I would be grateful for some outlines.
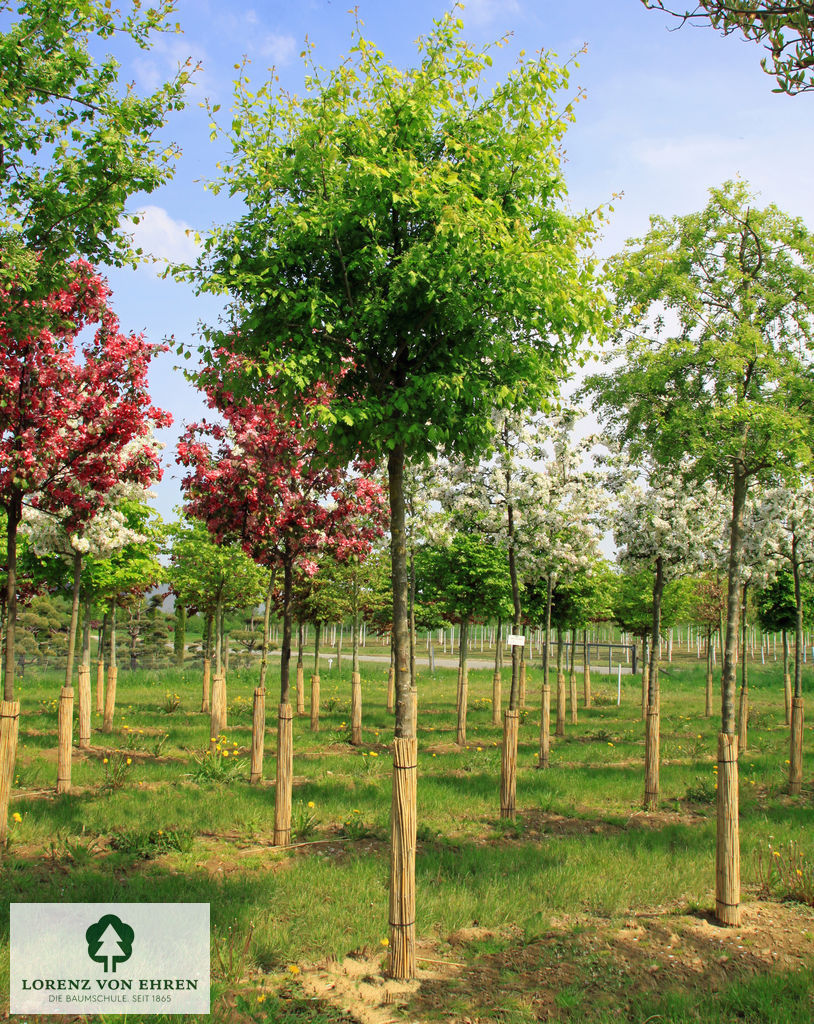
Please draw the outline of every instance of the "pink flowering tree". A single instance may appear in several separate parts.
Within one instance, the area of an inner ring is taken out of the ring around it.
[[[6,631],[4,701],[14,703],[17,539],[24,503],[59,516],[66,534],[81,535],[105,502],[106,495],[121,480],[147,484],[160,476],[157,449],[147,441],[152,429],[170,424],[171,416],[151,404],[147,378],[149,363],[161,347],[147,343],[141,335],[123,333],[109,305],[110,288],[85,260],[75,260],[71,266],[70,282],[44,300],[31,302],[44,308],[32,311],[30,322],[39,325],[29,330],[21,329],[18,317],[11,324],[0,317],[0,500],[7,519]],[[9,789],[2,781],[13,768],[16,739],[3,747],[11,752],[0,767],[0,823],[5,822]]]
[[[214,372],[204,375],[202,382],[210,406],[221,414],[223,423],[200,422],[189,427],[178,444],[178,461],[189,470],[182,482],[187,513],[203,521],[218,541],[239,540],[247,554],[282,578],[280,602],[283,620],[281,662],[275,843],[285,845],[289,842],[291,797],[290,692],[289,664],[291,648],[292,592],[295,566],[308,573],[317,572],[316,556],[327,551],[340,561],[366,554],[381,532],[388,513],[383,489],[372,477],[372,465],[359,459],[349,467],[340,467],[317,424],[319,412],[329,405],[332,391],[322,383],[303,396],[297,411],[283,411],[271,390],[263,402],[237,401],[226,383],[228,377]],[[229,376],[241,368],[233,363],[229,368]]]

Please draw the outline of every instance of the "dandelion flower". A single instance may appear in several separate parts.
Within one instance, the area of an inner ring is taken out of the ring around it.
[[[128,757],[126,760],[126,764],[129,765],[132,763],[132,759]]]
[[[796,869],[796,874],[800,877],[802,877],[803,872],[802,871],[800,868]]]
[[[12,816],[12,819],[17,823],[21,823],[22,819],[22,818],[19,812],[14,812]]]
[[[296,975],[300,973],[300,968],[295,964],[291,964],[288,968],[289,974]]]
[[[266,998],[266,994],[262,994],[257,997],[257,1001],[258,1003],[262,1003],[264,1002]]]
[[[385,947],[389,946],[389,940],[388,938],[384,938],[380,940],[380,944]]]
[[[773,856],[777,858],[781,857],[780,856],[779,852],[777,851],[773,851]]]
[[[307,805],[309,808],[313,808],[316,806],[315,805],[314,801],[309,801]]]
[[[107,764],[108,762],[108,758],[106,757],[104,758],[103,759],[103,764]]]

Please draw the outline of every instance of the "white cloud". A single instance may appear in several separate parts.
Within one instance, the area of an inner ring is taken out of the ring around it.
[[[296,53],[296,42],[293,36],[270,33],[263,40],[260,46],[260,52],[265,58],[270,58],[275,65],[281,66],[290,62]]]
[[[147,92],[154,92],[165,82],[169,80],[190,60],[190,70],[197,65],[206,66],[206,52],[201,45],[179,36],[172,36],[157,38],[150,48],[149,55],[139,55],[128,64],[134,73],[135,80],[141,89]],[[193,84],[199,86],[204,85],[200,69],[193,78]]]
[[[173,263],[192,262],[200,252],[200,244],[195,241],[193,229],[183,221],[172,219],[164,208],[152,205],[143,208],[134,215],[138,219],[138,223],[133,223],[133,217],[124,218],[123,227],[132,235],[135,248],[139,246],[152,261],[147,264],[148,272],[155,276],[159,276],[168,262]]]
[[[518,0],[466,0],[464,11],[464,21],[469,24],[484,25],[491,23],[499,16],[504,20],[510,15],[519,13],[520,7]]]

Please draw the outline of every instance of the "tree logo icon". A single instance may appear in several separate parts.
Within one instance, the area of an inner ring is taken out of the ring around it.
[[[116,973],[116,964],[127,961],[131,957],[134,930],[115,915],[108,914],[101,917],[99,921],[89,927],[85,935],[88,946],[88,956],[95,962],[103,964],[105,972]]]

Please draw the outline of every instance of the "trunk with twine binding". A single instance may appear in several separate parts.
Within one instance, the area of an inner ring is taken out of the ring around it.
[[[577,690],[577,686],[575,664],[576,629],[573,629],[571,636],[571,650],[569,668],[569,690],[570,718],[571,724],[578,725]]]
[[[265,687],[258,687],[254,689],[253,702],[252,743],[250,778],[250,783],[255,784],[260,782],[262,778],[265,724]]]
[[[116,629],[116,607],[115,603],[111,606],[110,621],[108,679],[106,688],[102,732],[108,735],[112,731],[116,700],[117,676]]]
[[[82,555],[77,550],[73,557],[73,581],[71,614],[69,630],[65,682],[60,696],[58,715],[58,749],[56,793],[67,793],[71,787],[73,731],[74,690],[72,684],[72,679],[79,614]]]
[[[20,703],[15,700],[3,700],[0,704],[0,844],[4,844],[8,835],[8,811],[15,767],[19,728]]]
[[[289,846],[291,839],[291,821],[293,766],[293,716],[290,704],[281,702],[278,711],[278,724],[275,805],[275,820],[273,841],[275,846]]]
[[[538,764],[538,768],[548,768],[550,761],[550,681],[549,674],[550,654],[551,614],[553,595],[553,579],[550,573],[547,579],[547,590],[545,620],[545,642],[543,647],[542,668],[541,712]]]
[[[583,673],[584,707],[589,710],[592,705],[591,681],[588,636],[587,629],[583,631]]]
[[[351,744],[359,747],[362,743],[362,698],[360,672],[354,670],[351,675]]]
[[[802,782],[803,705],[802,686],[802,654],[804,641],[803,624],[803,608],[800,575],[800,564],[797,554],[797,536],[792,539],[792,564],[796,605],[794,691],[791,703],[790,755],[789,763],[789,794],[800,795]]]
[[[388,975],[401,981],[416,977],[415,927],[415,861],[417,834],[416,801],[417,777],[416,702],[409,666],[409,625],[407,601],[408,588],[404,483],[405,447],[398,443],[388,455],[388,483],[389,489],[393,609],[392,660],[394,670],[395,714],[391,827]]]
[[[71,787],[71,751],[73,739],[73,719],[74,691],[71,686],[63,685],[60,695],[58,709],[58,755],[56,793],[60,794],[69,792]]]
[[[733,473],[733,501],[730,534],[725,651],[721,681],[722,698],[721,729],[718,743],[719,765],[717,812],[716,873],[716,918],[723,924],[736,927],[740,922],[740,870],[737,742],[735,734],[735,695],[740,597],[739,579],[743,545],[743,514],[747,493],[747,479],[742,462],[736,458]]]
[[[716,903],[715,916],[720,923],[737,927],[740,923],[740,858],[739,841],[737,740],[734,734],[720,733],[718,739],[718,801],[716,859]],[[721,804],[726,808],[725,813],[721,813]]]
[[[647,700],[647,710],[645,724],[645,782],[643,806],[648,810],[654,810],[658,806],[660,787],[660,714],[659,669],[659,638],[661,630],[661,607],[664,585],[664,574],[663,559],[661,555],[656,557],[655,573],[652,594],[652,627],[649,666]]]
[[[468,665],[467,660],[469,632],[469,623],[464,620],[461,624],[459,651],[458,686],[457,695],[457,722],[456,743],[460,746],[465,746],[466,742],[467,709],[468,701]]]
[[[277,751],[276,768],[274,845],[289,846],[291,839],[291,814],[293,779],[293,715],[290,703],[290,665],[292,620],[291,607],[293,580],[293,559],[286,544],[284,563],[283,598],[283,631],[281,653],[280,688],[280,703],[278,707]]]
[[[509,707],[504,714],[503,740],[501,754],[500,816],[515,819],[516,808],[517,747],[518,743],[520,672],[520,654],[517,645],[512,645],[512,676],[509,703]],[[515,532],[514,527],[514,511],[512,501],[507,501],[508,534],[508,556],[514,615],[513,631],[516,636],[521,630],[522,613],[519,584],[514,545]],[[506,476],[507,493],[510,493],[511,478],[508,470]]]
[[[790,726],[791,720],[792,685],[789,666],[790,662],[789,657],[789,643],[787,630],[783,629],[782,634],[783,658],[784,691],[785,701],[785,724]]]
[[[502,666],[502,620],[498,618],[496,633],[495,666],[494,667],[492,693],[492,726],[499,726],[501,722],[502,688],[501,670]]]
[[[746,605],[747,599],[747,585],[745,582],[742,587],[742,632],[741,655],[741,685],[739,706],[738,751],[739,755],[748,750],[748,675]]]
[[[558,626],[557,633],[556,681],[557,699],[557,709],[555,735],[561,737],[565,735],[566,696],[565,676],[563,666],[563,636],[562,629]]]

